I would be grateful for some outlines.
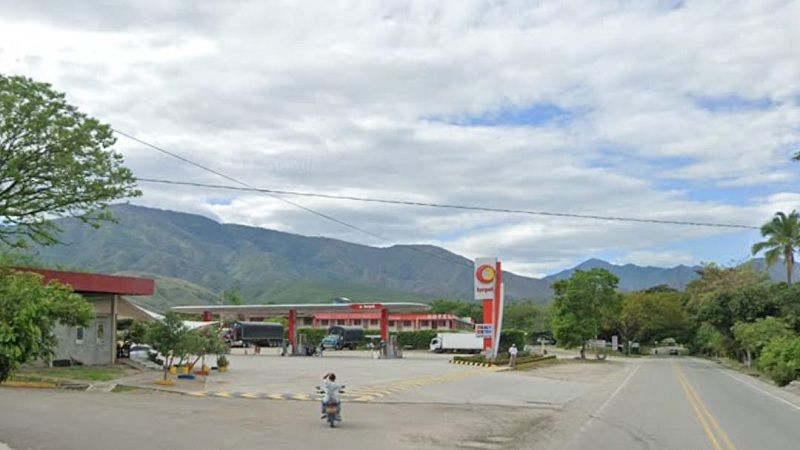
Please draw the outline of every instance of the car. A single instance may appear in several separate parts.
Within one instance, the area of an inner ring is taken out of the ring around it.
[[[148,345],[131,345],[129,352],[129,358],[132,359],[146,360],[150,359],[150,355],[157,353]]]
[[[675,348],[673,348],[669,350],[669,355],[680,355],[680,353],[679,349]]]

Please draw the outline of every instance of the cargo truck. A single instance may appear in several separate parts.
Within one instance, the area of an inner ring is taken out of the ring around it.
[[[364,341],[364,332],[363,328],[359,327],[331,326],[328,331],[328,335],[323,339],[321,345],[326,349],[334,349],[339,350],[346,347],[353,350]]]
[[[478,337],[473,333],[439,333],[430,341],[430,351],[438,353],[448,352],[461,353],[480,353],[483,349],[483,338]]]
[[[262,322],[248,322],[240,321],[232,324],[229,336],[230,342],[240,342],[246,346],[251,345],[257,345],[263,347],[279,347],[283,344],[284,336],[284,326],[278,323]]]

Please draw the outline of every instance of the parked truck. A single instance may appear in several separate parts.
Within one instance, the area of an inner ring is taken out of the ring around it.
[[[353,351],[364,339],[364,332],[363,328],[359,327],[331,326],[328,330],[328,334],[322,341],[321,345],[326,349],[335,349],[339,350],[343,348],[349,348]]]
[[[232,324],[229,336],[231,343],[240,342],[244,345],[256,345],[264,347],[279,347],[283,344],[284,336],[284,326],[278,323],[262,322],[248,322],[240,321]]]
[[[473,333],[439,333],[430,341],[430,351],[438,353],[448,352],[471,353],[480,353],[483,349],[483,338],[478,337]]]

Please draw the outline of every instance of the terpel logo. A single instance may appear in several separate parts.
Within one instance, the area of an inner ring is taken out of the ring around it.
[[[476,272],[476,277],[479,282],[484,284],[488,284],[493,283],[496,277],[496,272],[495,268],[490,265],[481,265]]]

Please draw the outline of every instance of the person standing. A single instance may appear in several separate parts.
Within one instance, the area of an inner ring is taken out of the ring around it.
[[[509,350],[509,365],[511,368],[515,368],[518,351],[515,344],[512,344],[511,348]]]

